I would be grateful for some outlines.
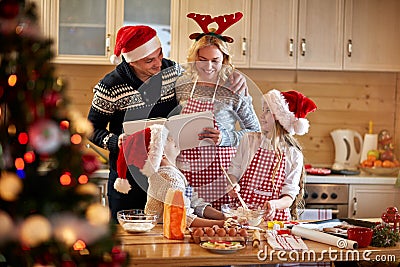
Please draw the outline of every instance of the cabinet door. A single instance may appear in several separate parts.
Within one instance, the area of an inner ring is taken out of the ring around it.
[[[345,28],[345,50],[344,69],[349,70],[393,71],[400,71],[400,51],[399,47],[400,39],[400,1],[396,0],[367,0],[348,0],[346,3]]]
[[[343,47],[343,31],[344,9],[344,0],[300,0],[299,13],[298,36],[298,52],[297,56],[298,60],[297,69],[303,69],[338,70],[342,69]]]
[[[395,206],[399,207],[400,201],[399,196],[400,190],[392,185],[350,185],[349,204],[349,214],[348,214],[350,218],[380,218],[382,214],[386,209],[388,207]]]
[[[251,34],[250,63],[250,67],[257,68],[269,68],[292,69],[296,69],[297,41],[297,22],[298,0],[253,0],[252,5]]]
[[[62,0],[52,1],[48,0],[52,16],[50,18],[50,35],[54,40],[55,63],[79,63],[83,64],[94,63],[109,63],[110,49],[109,45],[110,41],[110,32],[114,31],[113,21],[114,19],[114,8],[113,1],[109,0],[89,0],[85,1],[75,0]]]
[[[178,38],[179,46],[172,49],[179,49],[178,53],[178,61],[185,64],[188,50],[194,41],[189,39],[189,35],[196,32],[201,32],[201,29],[195,21],[186,17],[187,14],[191,12],[215,16],[234,13],[240,11],[244,14],[243,18],[226,30],[223,34],[233,38],[234,42],[231,46],[233,57],[233,62],[236,67],[248,67],[248,59],[247,44],[249,36],[250,21],[250,14],[246,11],[250,11],[250,2],[246,0],[241,1],[223,0],[216,1],[206,0],[181,0],[180,4],[179,25],[175,30],[179,31]],[[213,23],[208,26],[211,27],[218,28],[217,23]]]

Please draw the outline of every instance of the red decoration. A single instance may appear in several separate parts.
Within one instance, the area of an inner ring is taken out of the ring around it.
[[[398,213],[398,209],[395,207],[388,207],[385,213],[383,213],[381,217],[384,222],[390,224],[394,231],[398,231],[399,230],[398,228],[400,221],[400,214]]]
[[[19,5],[17,0],[3,0],[1,1],[0,2],[0,17],[3,18],[8,19],[12,19],[16,17],[18,15],[19,11]]]
[[[233,38],[226,36],[221,35],[224,31],[237,22],[243,17],[243,13],[239,12],[235,12],[237,13],[223,15],[212,18],[210,15],[204,15],[200,14],[192,13],[187,14],[187,17],[192,19],[196,21],[196,22],[200,27],[204,33],[194,33],[189,36],[190,39],[194,39],[198,40],[200,38],[205,35],[210,35],[214,34],[226,42],[231,43],[233,42]],[[218,29],[214,31],[210,31],[207,26],[214,22],[218,24]]]
[[[60,93],[53,91],[51,91],[47,93],[43,96],[43,102],[45,106],[51,108],[56,107],[57,103],[59,103],[60,100],[61,102],[61,97]]]
[[[84,154],[83,156],[82,154],[83,168],[86,174],[91,174],[100,168],[100,162],[96,156],[92,154]]]

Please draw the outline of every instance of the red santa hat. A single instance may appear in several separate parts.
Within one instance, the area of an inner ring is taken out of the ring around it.
[[[149,55],[161,47],[161,43],[154,29],[148,26],[142,25],[138,25],[136,26],[125,26],[120,29],[117,34],[116,42],[114,50],[114,55],[110,56],[110,61],[114,64],[118,64],[122,61],[120,55],[122,54],[127,62],[134,62],[143,58]]]
[[[291,134],[303,135],[308,132],[309,128],[309,121],[305,118],[308,113],[316,110],[316,105],[313,101],[302,94],[300,92],[294,91],[281,92],[275,89],[268,91],[268,93],[264,94],[263,99],[269,107],[272,113],[282,126],[287,131]]]
[[[114,184],[114,188],[119,192],[127,194],[131,188],[130,184],[126,178],[126,174],[128,170],[128,165],[133,165],[139,168],[139,169],[144,175],[149,176],[158,171],[163,156],[164,146],[166,142],[168,134],[168,130],[163,125],[155,124],[149,127],[128,136],[126,140],[123,143],[118,155],[117,166],[118,177]]]

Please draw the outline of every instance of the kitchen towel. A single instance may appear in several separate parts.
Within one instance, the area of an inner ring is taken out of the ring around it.
[[[269,230],[265,235],[268,244],[275,250],[284,250],[288,251],[299,250],[308,250],[307,246],[301,238],[302,237],[285,234],[278,234],[277,231],[273,230]]]
[[[360,163],[367,159],[367,154],[369,150],[376,150],[377,148],[377,143],[378,135],[376,134],[365,134],[364,137],[360,161]]]
[[[332,209],[305,209],[301,211],[299,211],[299,220],[323,220],[332,219]]]

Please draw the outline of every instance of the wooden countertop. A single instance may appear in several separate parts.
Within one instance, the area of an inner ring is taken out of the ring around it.
[[[119,225],[117,234],[122,243],[122,249],[129,253],[130,262],[129,266],[205,266],[259,264],[282,263],[284,258],[291,262],[290,255],[294,260],[297,255],[292,252],[285,252],[281,253],[273,252],[271,248],[266,245],[265,241],[261,241],[261,250],[268,251],[266,260],[260,260],[258,256],[260,249],[252,247],[248,241],[246,248],[230,254],[217,254],[202,248],[197,244],[192,241],[189,234],[185,235],[184,240],[169,240],[163,237],[162,230],[162,225],[158,225],[149,232],[134,234],[125,232]],[[343,250],[321,243],[305,240],[309,250],[315,252],[315,254],[304,254],[298,252],[299,262],[325,262],[337,260],[363,260],[361,259],[379,260],[385,258],[390,261],[400,258],[400,242],[397,246],[389,248],[383,248],[369,247],[364,249],[354,250]],[[260,257],[266,257],[261,252]]]

